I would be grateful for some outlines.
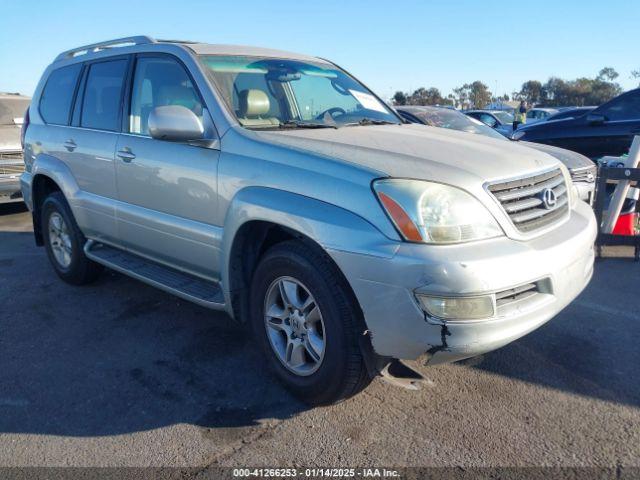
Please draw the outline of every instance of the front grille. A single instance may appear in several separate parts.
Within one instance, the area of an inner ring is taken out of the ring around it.
[[[566,183],[561,170],[556,169],[552,171],[530,177],[504,182],[489,185],[488,189],[499,202],[515,226],[520,232],[527,233],[546,227],[565,217],[569,209],[568,194]],[[550,201],[544,202],[545,194],[548,200],[555,198],[555,204]]]
[[[0,152],[0,161],[3,160],[15,160],[22,161],[23,159],[23,155],[21,151],[15,151],[13,152]]]
[[[571,176],[573,182],[594,183],[596,178],[597,172],[597,167],[595,165],[573,169],[570,170]]]
[[[25,166],[23,162],[22,152],[0,152],[0,175],[16,175],[20,174],[25,171]]]

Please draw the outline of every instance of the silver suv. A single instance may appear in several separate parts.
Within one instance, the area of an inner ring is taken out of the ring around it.
[[[410,386],[415,375],[399,362],[403,358],[431,365],[468,358],[500,347],[541,326],[574,299],[591,279],[596,225],[591,208],[577,198],[566,168],[549,155],[519,145],[454,131],[407,124],[353,76],[325,59],[267,49],[155,40],[148,37],[132,37],[73,49],[58,56],[45,72],[37,88],[25,127],[26,172],[21,177],[23,195],[33,214],[36,242],[44,247],[57,274],[68,283],[83,284],[95,279],[103,265],[213,310],[223,310],[252,331],[272,370],[291,390],[310,403],[323,404],[346,398],[363,388],[376,373]]]

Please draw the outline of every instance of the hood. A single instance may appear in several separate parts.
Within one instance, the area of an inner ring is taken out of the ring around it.
[[[257,136],[264,141],[340,160],[375,170],[389,176],[428,180],[453,181],[452,174],[465,175],[471,174],[484,182],[525,175],[553,167],[558,162],[548,155],[513,142],[441,128],[433,128],[416,124],[342,127],[337,129],[325,129],[257,132]]]
[[[585,167],[594,166],[594,164],[588,157],[573,151],[549,145],[523,141],[519,142],[519,143],[548,154],[559,160],[561,162],[569,169],[583,168]]]
[[[0,151],[20,151],[22,150],[20,142],[21,127],[13,125],[0,125]]]

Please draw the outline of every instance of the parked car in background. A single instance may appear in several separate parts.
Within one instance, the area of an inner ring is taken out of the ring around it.
[[[563,108],[559,110],[559,112],[547,118],[547,121],[558,120],[569,118],[577,118],[587,114],[594,110],[597,107],[593,106],[586,106],[582,107],[577,107]]]
[[[24,170],[24,166],[21,143],[21,126],[30,101],[29,97],[11,93],[0,93],[0,203],[18,202],[22,200],[19,177]]]
[[[480,121],[486,125],[494,129],[504,136],[509,137],[513,134],[513,126],[514,116],[504,111],[500,111],[496,110],[492,111],[486,110],[471,110],[462,112],[465,114]]]
[[[595,160],[604,156],[618,156],[628,153],[634,136],[640,134],[640,89],[636,89],[627,92],[594,109],[585,115],[557,120],[551,120],[532,125],[524,125],[514,132],[512,138],[551,145],[575,151]]]
[[[526,116],[526,124],[529,125],[534,124],[538,122],[546,120],[553,115],[559,113],[559,110],[551,108],[542,108],[536,107],[527,111]]]
[[[268,366],[289,389],[310,403],[331,403],[359,392],[376,372],[397,380],[401,358],[433,365],[467,358],[501,347],[543,325],[580,294],[592,277],[596,223],[592,210],[578,199],[567,169],[554,158],[521,145],[455,131],[406,124],[370,90],[335,64],[320,58],[269,49],[156,40],[140,36],[80,47],[60,54],[45,71],[37,87],[25,127],[26,172],[21,176],[22,190],[33,217],[36,242],[44,247],[57,276],[73,285],[95,281],[103,265],[213,310],[223,310],[240,322],[237,329],[252,332]]]
[[[408,122],[422,124],[430,126],[462,131],[470,133],[475,133],[502,140],[508,141],[508,139],[492,128],[477,120],[458,111],[446,109],[436,106],[426,106],[404,105],[394,107],[400,116]]]
[[[473,118],[456,111],[444,110],[438,107],[424,106],[395,106],[398,112],[406,121],[437,127],[457,130],[486,136],[506,141],[510,140],[488,126]],[[591,205],[594,199],[597,166],[588,158],[573,151],[547,145],[528,142],[520,142],[528,147],[547,153],[561,161],[569,170],[574,184],[578,190],[580,198]]]

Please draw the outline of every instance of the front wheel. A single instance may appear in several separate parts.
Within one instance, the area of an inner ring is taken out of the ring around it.
[[[362,322],[346,283],[333,263],[325,254],[298,241],[287,241],[273,247],[262,258],[254,274],[251,291],[251,323],[256,339],[261,346],[271,368],[279,379],[297,396],[310,404],[329,404],[350,397],[365,387],[370,381],[358,343],[358,337],[363,333]]]

